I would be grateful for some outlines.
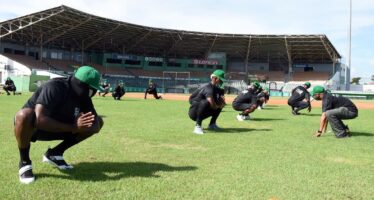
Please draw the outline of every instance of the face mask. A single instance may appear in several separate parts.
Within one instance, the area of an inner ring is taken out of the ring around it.
[[[91,98],[96,94],[97,90],[89,88],[88,96]]]
[[[224,89],[224,83],[221,81],[220,80],[218,86],[222,89]]]

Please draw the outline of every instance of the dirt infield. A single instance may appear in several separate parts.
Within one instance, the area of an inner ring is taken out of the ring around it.
[[[169,93],[162,95],[163,99],[172,100],[180,100],[187,101],[189,97],[189,95],[183,94],[176,94]],[[361,101],[354,101],[355,105],[360,109],[374,109],[374,101],[365,101],[359,100]],[[268,103],[270,105],[287,105],[287,98],[285,97],[275,97],[270,99]],[[144,98],[144,93],[125,93],[125,99],[126,97],[135,98]],[[227,103],[231,103],[235,97],[236,96],[230,95],[226,97],[226,101]],[[312,106],[315,107],[321,107],[321,101],[312,101]],[[153,99],[153,95],[147,95],[147,98],[152,99]]]

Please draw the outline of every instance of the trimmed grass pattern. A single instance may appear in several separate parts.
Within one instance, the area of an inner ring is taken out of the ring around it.
[[[336,139],[331,132],[317,138],[311,136],[318,127],[321,108],[313,108],[312,113],[299,116],[292,116],[288,106],[269,106],[252,114],[252,121],[238,122],[235,117],[238,113],[228,105],[221,114],[217,124],[225,129],[219,133],[206,130],[206,134],[201,136],[192,134],[195,123],[188,118],[188,102],[165,100],[161,101],[125,98],[121,101],[115,101],[111,98],[94,97],[94,103],[99,114],[104,116],[104,126],[101,132],[67,151],[64,158],[76,167],[71,171],[60,171],[45,163],[41,163],[42,154],[47,150],[48,146],[55,146],[59,141],[33,143],[31,149],[31,157],[37,181],[29,185],[21,185],[18,180],[18,163],[19,157],[13,132],[13,117],[16,111],[20,109],[30,95],[14,96],[0,95],[0,157],[2,161],[0,165],[0,199],[7,199],[272,199],[374,199],[374,124],[372,119],[374,110],[360,110],[358,119],[347,121],[354,136],[347,139]],[[205,120],[202,127],[207,127],[209,120]]]

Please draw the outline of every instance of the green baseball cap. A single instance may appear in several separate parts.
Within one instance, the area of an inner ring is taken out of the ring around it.
[[[253,82],[253,86],[256,88],[260,88],[262,86],[257,82]]]
[[[315,86],[313,89],[312,94],[310,95],[314,96],[316,94],[320,94],[325,92],[325,88],[322,86]]]
[[[100,75],[98,71],[92,67],[90,66],[83,66],[79,68],[77,68],[79,69],[75,72],[74,77],[82,82],[99,91],[103,91],[103,89],[100,85]]]
[[[304,85],[308,87],[306,88],[310,88],[311,84],[310,82],[305,82]]]
[[[216,70],[211,74],[214,76],[218,77],[220,81],[221,80],[223,82],[227,80],[224,78],[225,74],[226,73],[222,70]]]

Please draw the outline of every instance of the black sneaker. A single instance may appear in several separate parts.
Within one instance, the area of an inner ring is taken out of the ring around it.
[[[35,177],[32,171],[32,166],[31,162],[29,163],[22,163],[21,161],[19,169],[19,178],[20,182],[25,184],[29,184],[35,181]]]
[[[73,167],[73,166],[66,163],[63,157],[63,155],[56,155],[52,153],[50,147],[45,154],[44,153],[42,162],[46,162],[60,169],[61,170],[72,169]]]
[[[341,133],[340,135],[336,135],[337,138],[347,138],[351,136],[350,133],[346,132]]]
[[[345,130],[349,135],[350,133],[350,131],[348,125],[345,125]]]
[[[299,113],[294,110],[292,110],[292,114],[295,115],[300,115],[300,113]]]

